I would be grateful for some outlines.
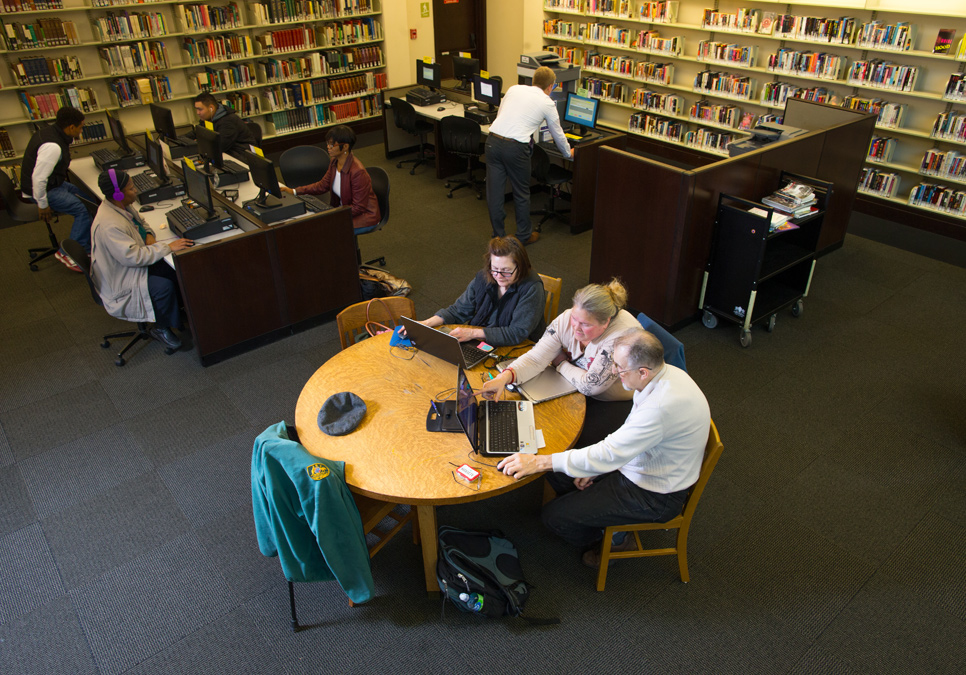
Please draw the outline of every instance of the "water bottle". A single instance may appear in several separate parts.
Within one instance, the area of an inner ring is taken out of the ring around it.
[[[482,595],[477,593],[470,594],[464,593],[460,593],[459,598],[472,612],[480,612],[482,609],[484,600]]]

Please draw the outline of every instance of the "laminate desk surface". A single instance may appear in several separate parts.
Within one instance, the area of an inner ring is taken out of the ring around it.
[[[345,479],[352,491],[381,500],[417,507],[428,592],[437,590],[435,570],[437,540],[436,535],[435,506],[476,501],[506,493],[538,478],[538,474],[516,481],[493,468],[498,459],[470,456],[471,447],[464,433],[426,432],[426,416],[435,394],[456,387],[457,367],[420,351],[409,361],[390,354],[388,333],[362,341],[334,356],[317,370],[301,390],[296,409],[295,424],[301,442],[313,455],[346,463]],[[585,397],[575,393],[534,406],[537,428],[542,430],[546,444],[539,454],[559,453],[572,447],[582,429],[585,410]],[[354,432],[342,437],[327,436],[318,428],[317,415],[327,397],[348,389],[366,401],[367,415]],[[483,476],[479,492],[455,481],[452,473],[463,462],[477,468]],[[486,370],[481,364],[467,373],[474,388],[479,388]],[[396,354],[408,358],[408,352],[392,350]]]

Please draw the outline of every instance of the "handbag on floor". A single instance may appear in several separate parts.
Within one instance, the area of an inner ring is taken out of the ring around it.
[[[409,283],[405,280],[396,276],[385,270],[380,268],[363,265],[358,268],[363,300],[369,300],[374,298],[394,296],[408,296],[412,289]]]

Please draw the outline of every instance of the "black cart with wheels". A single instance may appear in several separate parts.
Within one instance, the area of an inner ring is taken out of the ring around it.
[[[807,295],[815,264],[815,255],[832,186],[827,182],[782,171],[780,179],[781,187],[792,180],[812,186],[817,198],[817,211],[790,221],[796,228],[770,231],[774,210],[766,205],[724,194],[720,195],[711,253],[704,277],[699,306],[704,312],[702,321],[707,328],[714,328],[721,318],[740,325],[739,339],[743,348],[751,345],[751,325],[764,324],[769,333],[774,329],[779,311],[789,307],[794,317],[800,316],[803,310],[802,298]]]

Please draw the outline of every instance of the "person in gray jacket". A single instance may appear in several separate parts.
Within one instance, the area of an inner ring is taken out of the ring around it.
[[[137,195],[132,181],[126,172],[111,169],[100,174],[97,184],[105,196],[92,223],[91,278],[109,315],[135,322],[151,322],[155,324],[149,331],[150,335],[170,349],[179,349],[182,343],[172,329],[182,329],[179,310],[180,294],[174,269],[162,259],[169,253],[190,247],[194,242],[185,238],[156,243],[154,237],[146,232],[141,222],[128,207],[137,200]]]

